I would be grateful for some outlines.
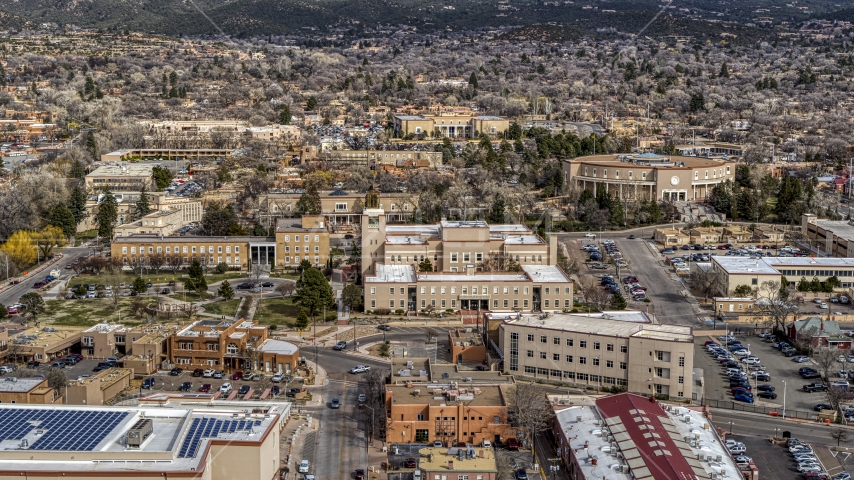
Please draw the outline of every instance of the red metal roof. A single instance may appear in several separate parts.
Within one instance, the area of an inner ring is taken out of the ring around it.
[[[668,416],[657,401],[651,401],[649,397],[627,393],[623,393],[597,399],[595,403],[601,414],[610,427],[617,421],[623,425],[626,433],[632,440],[650,473],[645,479],[649,478],[658,480],[697,479],[695,473],[662,423],[660,419],[664,418],[670,424]]]

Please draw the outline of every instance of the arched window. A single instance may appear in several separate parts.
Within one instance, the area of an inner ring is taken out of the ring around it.
[[[238,348],[237,344],[233,343],[229,343],[226,349],[226,353],[231,354],[237,354],[238,352]]]

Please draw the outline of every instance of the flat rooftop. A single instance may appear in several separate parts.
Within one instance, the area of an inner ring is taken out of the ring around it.
[[[814,268],[821,268],[832,267],[849,268],[854,267],[854,258],[820,257],[763,257],[766,263],[778,269],[783,268],[797,267]]]
[[[127,236],[114,238],[113,243],[137,243],[141,242],[152,243],[172,244],[176,243],[185,244],[196,242],[204,244],[215,243],[227,243],[231,244],[240,243],[275,243],[275,237],[253,236],[224,236],[220,237],[216,236],[164,236],[149,234],[135,234]]]
[[[432,273],[426,272],[419,272],[416,279],[420,282],[443,282],[447,283],[480,281],[497,282],[529,281],[530,279],[526,273],[516,273],[512,272],[500,273],[478,272],[472,275],[465,273],[452,273],[438,272]]]
[[[364,282],[369,283],[399,282],[406,283],[414,283],[416,280],[414,268],[409,264],[391,264],[377,263],[375,266],[375,275],[365,277]]]
[[[506,402],[499,386],[491,385],[467,385],[461,382],[455,382],[456,389],[449,387],[448,382],[442,383],[414,385],[410,388],[402,385],[386,385],[386,391],[392,393],[393,402],[402,405],[422,405],[441,406],[455,404],[460,401],[465,402],[467,406],[505,406]]]
[[[148,177],[152,175],[153,165],[143,164],[129,164],[127,165],[105,165],[97,167],[94,171],[90,172],[86,177],[101,177],[105,176],[124,177]]]
[[[537,235],[531,234],[525,235],[509,235],[504,238],[505,244],[516,245],[526,245],[545,244],[545,241]]]
[[[159,472],[192,472],[205,468],[207,450],[212,442],[259,442],[279,424],[280,416],[287,413],[290,404],[269,404],[265,408],[253,407],[258,413],[244,414],[245,405],[237,407],[205,403],[204,410],[175,403],[156,407],[97,407],[54,405],[47,406],[2,404],[0,413],[0,472],[54,472],[88,473],[99,476],[109,476],[112,471],[125,476],[132,471]],[[128,431],[142,419],[151,419],[152,431],[139,448],[127,446],[126,440]]]
[[[427,244],[428,240],[421,236],[411,235],[394,235],[392,236],[387,236],[385,240],[385,244],[394,245],[419,244],[421,245]]]
[[[453,463],[453,470],[462,472],[497,472],[497,465],[493,448],[470,447],[466,449],[450,447],[437,448],[433,447],[427,447],[419,450],[420,457],[419,462],[419,468],[428,472],[448,472],[449,461]]]
[[[437,364],[431,366],[431,377],[437,382],[446,382],[453,381],[462,384],[510,384],[514,383],[514,379],[512,375],[502,375],[500,371],[490,371],[460,370],[459,365],[451,364]]]
[[[0,392],[9,393],[25,393],[31,391],[44,381],[45,379],[40,377],[28,378],[11,377],[7,376],[0,383]]]
[[[849,221],[815,220],[813,223],[817,225],[817,226],[830,232],[837,236],[849,241],[854,240],[854,224]]]
[[[530,277],[534,282],[551,283],[562,283],[571,282],[571,278],[557,266],[553,265],[521,265],[521,267]]]
[[[267,339],[260,345],[259,350],[266,353],[271,353],[289,355],[295,354],[298,350],[297,346],[288,342],[274,339]]]
[[[504,319],[504,325],[525,326],[561,331],[566,331],[616,337],[623,337],[640,336],[667,340],[694,341],[691,327],[686,326],[653,324],[645,312],[637,311],[610,311],[601,313],[581,314],[567,314],[561,313],[549,314],[543,318],[544,314],[523,314],[495,315],[487,314],[491,318]]]
[[[711,256],[711,263],[716,264],[728,274],[776,275],[781,273],[766,262],[764,257],[760,259],[754,259],[747,257],[743,257]]]

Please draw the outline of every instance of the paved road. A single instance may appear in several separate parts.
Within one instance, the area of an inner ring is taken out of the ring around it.
[[[747,435],[765,438],[769,438],[784,431],[791,431],[791,436],[810,443],[827,444],[837,442],[828,436],[832,429],[839,426],[829,427],[819,423],[794,421],[777,417],[715,408],[711,409],[713,424],[728,432],[731,426],[733,434]],[[849,429],[852,433],[848,440],[840,442],[842,446],[854,447],[854,429]]]
[[[37,279],[48,275],[50,269],[42,271],[36,276],[31,276],[17,285],[9,286],[7,282],[3,281],[3,288],[0,292],[0,303],[7,305],[14,303],[24,294],[33,291],[32,285]],[[91,248],[85,247],[67,247],[59,251],[63,254],[62,258],[52,265],[51,269],[55,268],[61,270],[62,273],[60,277],[61,281],[67,279],[70,275],[71,270],[67,270],[63,267],[84,254],[91,253]],[[5,275],[5,271],[0,273]]]
[[[323,388],[323,407],[313,407],[319,410],[312,413],[319,420],[319,425],[314,454],[315,461],[313,472],[317,478],[342,480],[352,478],[352,472],[357,468],[366,468],[365,436],[363,414],[356,406],[359,389],[349,382],[331,381]],[[332,397],[338,398],[342,403],[341,409],[328,408]]]

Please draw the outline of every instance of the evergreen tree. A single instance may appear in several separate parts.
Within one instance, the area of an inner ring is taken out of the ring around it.
[[[289,125],[291,121],[292,114],[289,105],[283,104],[280,109],[279,120],[280,125]]]
[[[506,206],[505,201],[501,198],[497,198],[493,204],[490,210],[488,219],[489,223],[498,224],[504,223],[505,219]]]
[[[419,273],[420,272],[431,272],[433,271],[433,267],[432,263],[429,258],[426,258],[418,264]]]
[[[297,283],[297,289],[293,300],[307,310],[309,315],[313,317],[325,307],[330,308],[334,305],[334,298],[329,283],[321,271],[315,268],[308,268],[303,271],[301,276]]]
[[[79,224],[86,216],[86,196],[79,186],[75,186],[72,190],[69,197],[68,206],[77,224]]]
[[[83,178],[85,175],[85,170],[81,162],[77,159],[75,159],[70,168],[69,173],[69,178]]]
[[[89,153],[93,160],[99,160],[97,156],[98,148],[97,142],[93,131],[89,129],[85,142],[85,148]]]
[[[98,236],[108,240],[112,240],[114,231],[118,218],[118,207],[116,199],[108,189],[104,191],[98,205],[98,212],[95,218],[98,225]]]
[[[627,306],[627,301],[620,292],[615,292],[612,296],[610,304],[610,308],[613,310],[624,310]]]
[[[306,101],[306,110],[308,111],[312,111],[316,108],[318,103],[317,99],[313,96],[310,96]]]
[[[610,223],[613,225],[620,226],[624,225],[625,221],[625,212],[622,203],[618,198],[614,198],[611,203],[610,210]]]
[[[724,78],[729,78],[730,75],[728,70],[728,66],[726,62],[724,62],[721,67],[719,75],[720,76]]]
[[[478,80],[477,76],[475,72],[472,72],[468,83],[475,89],[479,88],[478,87]]]
[[[48,217],[48,224],[56,226],[62,229],[65,236],[70,237],[74,236],[76,232],[76,228],[77,224],[71,210],[64,204],[61,203],[54,206],[50,211]]]
[[[6,72],[2,64],[0,64],[0,87],[4,87],[7,85]]]
[[[220,287],[217,292],[217,295],[227,301],[233,298],[234,294],[233,288],[228,281],[223,281]]]
[[[186,290],[194,291],[200,293],[207,292],[207,285],[201,265],[198,260],[194,260],[188,270],[188,279],[184,282]]]
[[[656,200],[649,201],[648,210],[651,223],[657,223],[661,220],[662,214],[660,206]]]
[[[304,331],[309,325],[309,319],[306,313],[305,309],[300,309],[300,312],[295,322],[294,327],[299,331]]]
[[[140,192],[140,196],[136,203],[135,208],[135,215],[137,219],[148,214],[151,213],[151,209],[148,198],[145,186],[143,185]]]
[[[130,288],[133,293],[140,295],[146,292],[148,288],[146,282],[142,278],[138,276],[133,282]]]

